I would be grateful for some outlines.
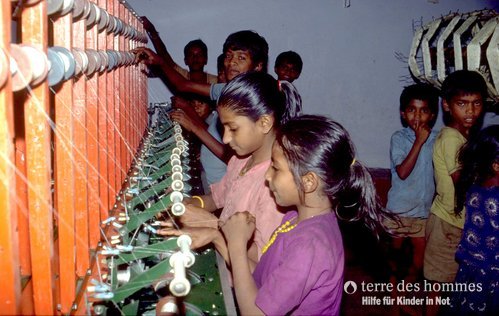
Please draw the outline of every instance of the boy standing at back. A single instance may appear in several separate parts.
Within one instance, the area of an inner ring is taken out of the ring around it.
[[[141,20],[146,31],[158,55],[160,56],[185,78],[196,82],[212,84],[213,83],[217,83],[217,76],[208,73],[203,70],[206,65],[208,60],[208,49],[205,43],[200,39],[190,41],[184,48],[184,62],[189,69],[185,69],[176,64],[169,53],[164,43],[161,39],[154,25],[145,17],[141,17]]]
[[[302,70],[303,64],[301,57],[296,52],[292,51],[287,51],[279,54],[276,59],[275,62],[274,70],[277,75],[277,80],[283,80],[287,81],[291,83],[295,80],[299,78]]]
[[[395,235],[391,241],[390,261],[392,270],[392,282],[396,284],[403,279],[408,283],[414,283],[420,281],[422,276],[424,251],[425,247],[425,226],[435,191],[432,160],[433,146],[437,132],[432,130],[438,113],[438,92],[432,87],[425,84],[417,84],[405,87],[400,97],[400,112],[402,124],[405,128],[394,133],[391,138],[390,152],[391,168],[391,187],[388,193],[387,209],[400,217],[400,225],[393,225]],[[401,255],[392,256],[401,252],[407,242],[412,250],[412,259],[406,271],[402,271],[400,261]]]
[[[455,259],[455,255],[461,236],[465,218],[462,213],[459,217],[454,213],[455,205],[455,194],[454,185],[459,177],[458,153],[472,133],[479,130],[481,123],[483,111],[483,103],[487,95],[487,88],[483,77],[477,72],[465,70],[459,70],[447,76],[442,85],[441,91],[444,114],[444,119],[446,123],[435,140],[433,158],[436,188],[436,193],[426,227],[426,247],[424,257],[424,275],[426,279],[436,282],[453,282],[458,269],[458,264]],[[428,305],[427,310],[427,315],[433,315],[438,313],[438,305]],[[432,288],[438,289],[439,285]],[[438,295],[435,290],[433,295]]]

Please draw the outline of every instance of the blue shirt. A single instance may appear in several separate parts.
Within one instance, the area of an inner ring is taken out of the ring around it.
[[[202,165],[205,172],[208,185],[219,182],[226,172],[226,164],[215,155],[203,144],[200,151],[200,160]],[[217,128],[218,120],[218,115],[216,111],[213,111],[208,117],[205,121],[208,125],[207,131],[215,138],[220,142],[223,142]]]
[[[433,145],[438,133],[432,130],[428,138],[422,147],[413,170],[405,180],[400,179],[396,171],[396,166],[400,165],[406,158],[414,143],[415,139],[415,133],[411,128],[407,127],[392,134],[390,149],[391,173],[391,187],[388,193],[387,209],[392,212],[404,217],[410,217],[427,218],[430,210],[435,190],[432,159]]]
[[[221,94],[223,89],[226,85],[226,83],[219,83],[215,84],[212,84],[210,88],[210,99],[218,102],[218,100]]]

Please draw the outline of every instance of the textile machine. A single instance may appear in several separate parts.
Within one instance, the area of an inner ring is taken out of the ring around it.
[[[210,247],[196,253],[190,250],[190,239],[187,235],[167,240],[155,234],[159,220],[181,215],[184,210],[183,198],[200,191],[199,167],[195,154],[180,127],[168,119],[168,107],[147,107],[147,82],[144,66],[136,63],[131,50],[148,42],[136,12],[123,0],[14,0],[0,2],[2,40],[0,46],[0,165],[1,184],[0,191],[0,314],[56,315],[61,314],[109,315],[220,314],[236,313],[229,286],[224,285],[218,267],[225,265]]]

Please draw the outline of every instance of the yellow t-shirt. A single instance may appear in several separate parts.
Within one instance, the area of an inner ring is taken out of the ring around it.
[[[456,129],[449,127],[443,127],[436,139],[434,144],[433,157],[434,173],[436,188],[436,194],[431,207],[431,212],[443,220],[456,227],[463,228],[465,216],[463,211],[460,216],[456,216],[454,212],[455,204],[455,191],[454,184],[450,175],[459,169],[458,160],[458,153],[462,145],[466,143],[466,138]]]

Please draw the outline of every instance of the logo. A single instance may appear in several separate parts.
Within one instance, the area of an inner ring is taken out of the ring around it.
[[[348,294],[354,294],[357,290],[357,284],[353,281],[347,281],[344,285],[344,292]]]

